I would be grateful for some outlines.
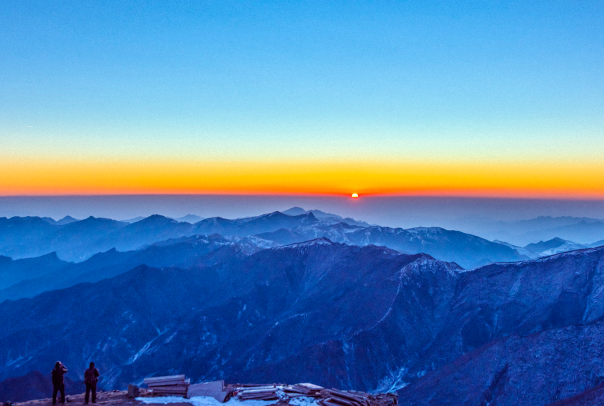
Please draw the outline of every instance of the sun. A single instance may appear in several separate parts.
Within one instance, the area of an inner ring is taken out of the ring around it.
[[[359,197],[358,193],[352,193],[351,197],[354,198],[358,198]]]

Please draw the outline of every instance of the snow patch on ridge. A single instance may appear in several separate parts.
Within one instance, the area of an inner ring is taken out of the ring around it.
[[[273,248],[273,250],[277,250],[303,248],[312,246],[327,245],[333,245],[334,243],[328,239],[324,237],[304,242],[285,245]]]

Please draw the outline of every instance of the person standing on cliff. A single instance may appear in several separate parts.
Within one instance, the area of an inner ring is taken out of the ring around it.
[[[96,393],[98,378],[100,374],[98,370],[95,366],[94,362],[89,363],[89,369],[86,370],[84,375],[85,379],[86,390],[85,395],[85,404],[88,404],[90,392],[92,392],[92,403],[96,403]]]
[[[63,375],[69,370],[59,361],[57,361],[54,368],[51,373],[53,386],[53,390],[52,405],[56,404],[57,393],[60,392],[61,396],[60,403],[65,404],[65,390],[64,379]]]

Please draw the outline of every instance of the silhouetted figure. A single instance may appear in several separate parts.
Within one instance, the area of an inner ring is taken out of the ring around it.
[[[86,390],[85,397],[85,403],[88,404],[90,392],[92,392],[92,403],[96,403],[96,390],[98,379],[100,375],[98,369],[95,368],[94,362],[90,362],[89,369],[86,370],[84,375],[85,379]]]
[[[60,392],[61,396],[60,403],[65,403],[65,390],[64,379],[63,375],[69,370],[59,361],[57,361],[54,368],[51,373],[52,377],[53,389],[53,396],[52,401],[53,405],[56,404],[57,393]]]

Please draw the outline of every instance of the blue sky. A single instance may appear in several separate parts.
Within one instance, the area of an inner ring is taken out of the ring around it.
[[[513,166],[516,162],[601,161],[604,153],[604,3],[600,1],[456,1],[308,2],[226,1],[151,1],[147,2],[11,1],[0,4],[1,97],[0,102],[1,157],[24,160],[49,159],[153,160],[217,161],[344,160],[369,163],[407,159],[466,162],[500,161]]]

